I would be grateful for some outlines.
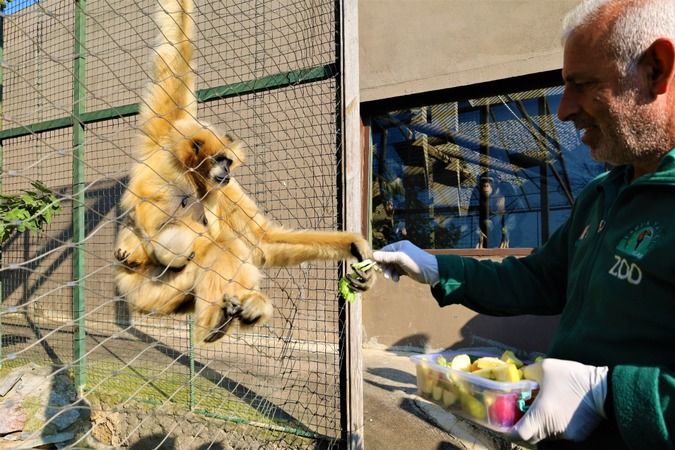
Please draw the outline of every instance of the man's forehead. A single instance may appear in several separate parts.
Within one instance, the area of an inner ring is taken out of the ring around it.
[[[582,29],[570,35],[565,44],[562,73],[564,82],[571,82],[588,81],[588,78],[596,75],[600,73],[607,74],[612,71],[614,63],[610,58],[606,48],[604,48],[597,35],[595,36],[584,33]]]

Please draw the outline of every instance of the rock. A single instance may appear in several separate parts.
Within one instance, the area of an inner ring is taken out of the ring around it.
[[[4,435],[23,430],[27,419],[27,417],[21,406],[21,403],[15,399],[10,398],[3,401],[0,407],[0,435]]]
[[[5,396],[14,386],[21,378],[23,374],[16,372],[12,372],[1,381],[0,382],[0,396]]]
[[[5,446],[3,449],[11,450],[28,449],[42,446],[52,444],[64,442],[73,439],[75,433],[69,432],[65,432],[46,436],[41,436],[40,433],[25,433],[21,440]]]

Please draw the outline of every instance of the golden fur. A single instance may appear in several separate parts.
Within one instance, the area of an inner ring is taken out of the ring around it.
[[[354,233],[284,229],[263,215],[255,203],[231,175],[244,159],[243,148],[230,137],[196,118],[196,100],[192,65],[193,7],[192,0],[161,0],[157,21],[160,28],[160,41],[155,50],[153,79],[141,105],[140,120],[141,128],[128,188],[123,195],[121,205],[129,214],[118,235],[115,255],[121,263],[115,273],[118,290],[140,311],[169,314],[194,310],[197,341],[213,342],[225,335],[234,317],[246,326],[266,321],[273,314],[270,300],[260,291],[261,267],[295,265],[308,260],[340,260],[353,257],[360,259],[370,256],[370,247],[363,237]]]

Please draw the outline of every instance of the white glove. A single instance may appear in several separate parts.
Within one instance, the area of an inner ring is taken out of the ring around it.
[[[588,437],[605,416],[604,405],[607,392],[607,380],[608,368],[591,366],[572,361],[546,358],[541,363],[543,379],[540,385],[540,391],[525,415],[518,421],[511,431],[511,437],[534,444],[546,438],[581,441]]]
[[[388,245],[373,253],[373,258],[378,264],[382,270],[385,278],[390,279],[397,282],[401,275],[407,275],[416,281],[432,285],[438,283],[439,279],[438,263],[435,256],[419,248],[408,241],[400,241]]]

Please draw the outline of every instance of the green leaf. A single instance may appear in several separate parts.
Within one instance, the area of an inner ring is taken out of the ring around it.
[[[24,203],[25,204],[30,206],[34,206],[38,205],[38,199],[37,199],[30,193],[27,192],[21,195],[21,199]]]
[[[356,295],[354,291],[350,287],[348,281],[346,277],[342,277],[339,281],[338,286],[338,290],[341,296],[346,300],[351,303],[356,300]]]
[[[41,229],[46,224],[51,223],[55,215],[61,208],[60,202],[57,196],[40,181],[36,181],[31,184],[37,191],[24,191],[20,194],[14,195],[0,194],[0,224],[2,228],[0,235],[0,243],[4,243],[14,232],[23,232],[27,230],[33,231]]]

